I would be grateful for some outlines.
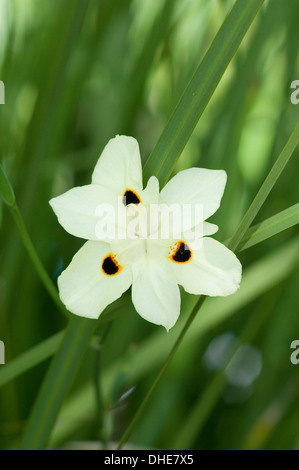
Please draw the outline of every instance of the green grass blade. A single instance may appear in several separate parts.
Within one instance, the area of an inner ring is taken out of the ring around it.
[[[4,170],[1,164],[0,167],[0,193],[4,201],[8,206],[12,206],[15,202],[15,195],[12,187]]]
[[[60,347],[52,362],[41,388],[38,399],[35,403],[22,440],[21,445],[21,449],[41,449],[45,447],[63,400],[68,391],[77,371],[97,324],[96,321],[74,317],[70,322],[65,333]]]
[[[267,198],[282,172],[287,164],[299,142],[299,125],[298,123],[269,173],[261,187],[242,220],[234,236],[231,240],[228,246],[232,251],[236,250],[239,244]]]
[[[154,174],[158,177],[162,188],[170,177],[177,160],[184,148],[192,132],[215,90],[221,78],[253,20],[263,3],[263,0],[238,0],[227,17],[185,91],[173,114],[145,165],[144,172],[145,180]]]
[[[127,440],[133,430],[135,425],[143,411],[147,403],[157,386],[167,369],[170,363],[175,355],[181,344],[190,326],[193,322],[197,313],[198,309],[202,306],[205,301],[207,297],[202,295],[199,300],[198,308],[193,310],[188,318],[181,331],[179,336],[175,342],[162,367],[140,405],[137,410],[125,431],[119,442],[117,449],[121,449],[123,445]]]
[[[262,242],[267,239],[272,237],[281,232],[299,223],[299,202],[285,210],[249,228],[242,239],[238,247],[238,251],[243,251],[257,244]]]
[[[0,387],[4,385],[42,362],[52,356],[56,352],[60,345],[63,337],[64,332],[61,331],[42,342],[36,346],[32,348],[15,359],[11,361],[0,369]]]
[[[44,267],[41,261],[25,225],[21,213],[15,201],[14,204],[10,206],[11,213],[13,217],[25,248],[38,275],[41,281],[51,297],[58,308],[65,316],[69,317],[69,313],[61,301],[56,288],[50,277]]]
[[[170,448],[177,449],[187,449],[192,447],[196,438],[200,433],[207,421],[219,399],[227,383],[227,378],[225,371],[230,362],[241,345],[246,343],[250,343],[265,323],[266,318],[269,314],[269,309],[263,309],[262,315],[260,309],[255,309],[253,313],[249,318],[242,330],[236,343],[226,358],[221,368],[215,372],[211,380],[196,402],[189,415],[176,435],[173,444]]]
[[[152,27],[136,61],[133,66],[127,79],[127,88],[123,110],[120,120],[119,129],[120,133],[129,134],[131,131],[135,116],[144,91],[145,84],[154,60],[155,54],[164,37],[168,34],[169,24],[175,4],[175,0],[166,0]]]
[[[55,354],[60,346],[65,331],[60,331],[33,347],[28,351],[21,354],[0,369],[0,387],[8,383],[50,357]],[[120,299],[106,309],[101,316],[101,326],[105,325],[124,313],[124,312],[131,303],[129,296],[124,296],[124,299]]]

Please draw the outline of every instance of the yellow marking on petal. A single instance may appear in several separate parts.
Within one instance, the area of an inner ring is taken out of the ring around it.
[[[104,274],[110,277],[118,274],[122,271],[123,267],[119,264],[115,258],[115,255],[112,253],[108,253],[110,254],[106,255],[102,262],[101,269]]]
[[[191,249],[189,245],[184,241],[180,240],[173,245],[169,254],[169,259],[174,262],[180,264],[184,264],[189,262],[192,260],[193,254]]]

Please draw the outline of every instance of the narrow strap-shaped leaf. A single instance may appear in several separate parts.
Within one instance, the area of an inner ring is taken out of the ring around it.
[[[0,387],[4,385],[47,359],[56,353],[62,342],[66,330],[62,330],[33,347],[29,350],[21,354],[16,358],[10,361],[0,369]],[[125,294],[123,298],[117,300],[105,309],[100,318],[101,326],[105,325],[124,313],[131,302],[129,296]]]
[[[70,387],[73,380],[75,371],[77,371],[97,324],[94,320],[73,317],[67,328],[60,347],[52,362],[41,388],[38,399],[35,403],[22,440],[21,449],[40,449],[44,448],[55,421],[63,400]]]
[[[69,317],[69,313],[60,299],[58,292],[55,286],[43,265],[28,232],[16,201],[9,207],[23,242],[23,244],[40,279],[46,289],[54,302],[61,312],[67,317]]]
[[[121,115],[119,132],[127,134],[132,128],[132,123],[133,123],[146,82],[146,77],[147,77],[159,45],[164,37],[168,34],[169,23],[172,16],[172,11],[175,5],[175,0],[165,0],[164,4],[161,9],[148,34],[148,36],[140,52],[140,54],[134,64],[127,79],[127,89],[125,97],[125,101]]]
[[[182,96],[175,110],[144,167],[144,175],[146,179],[155,174],[159,179],[161,187],[165,184],[171,175],[175,164],[199,119],[213,94],[221,78],[258,11],[263,4],[263,0],[238,0],[227,17],[202,61]]]
[[[231,240],[228,246],[233,251],[235,251],[240,243],[246,232],[255,218],[278,179],[299,143],[299,123],[297,125],[292,133],[285,146],[278,157],[261,187],[243,218],[234,236]]]
[[[238,247],[238,251],[243,251],[267,239],[272,237],[277,234],[299,223],[299,202],[285,210],[255,225],[248,229],[246,233],[242,239]]]
[[[15,197],[13,189],[2,166],[1,164],[0,166],[0,193],[5,203],[10,206],[14,204],[15,202]]]
[[[25,352],[15,359],[11,361],[0,370],[0,387],[4,385],[17,377],[28,370],[35,366],[39,364],[50,357],[57,351],[61,343],[65,331],[61,331],[43,341],[36,346]]]

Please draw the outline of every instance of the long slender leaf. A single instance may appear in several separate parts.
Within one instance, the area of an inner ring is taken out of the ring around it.
[[[60,331],[62,332],[57,333],[21,355],[15,359],[11,361],[0,370],[0,386],[2,386],[9,382],[28,370],[35,366],[39,364],[50,357],[57,351],[61,343],[65,331]]]
[[[251,227],[246,233],[239,244],[238,251],[242,251],[251,247],[265,240],[270,238],[279,233],[299,223],[299,202],[285,210]]]
[[[127,92],[125,96],[125,104],[123,108],[123,112],[120,118],[120,132],[127,133],[132,127],[132,125],[140,99],[142,95],[146,80],[157,50],[163,38],[167,32],[172,11],[175,5],[175,0],[165,0],[164,4],[156,19],[140,52],[140,55],[134,64],[127,80]]]
[[[67,328],[60,347],[52,362],[39,394],[39,398],[34,405],[29,422],[23,437],[21,445],[21,449],[42,449],[46,443],[55,421],[63,400],[70,387],[92,335],[95,330],[97,322],[93,320],[74,317],[70,322]]]
[[[253,221],[281,174],[299,143],[299,123],[298,123],[282,151],[277,159],[257,194],[246,213],[239,226],[238,229],[229,244],[229,248],[234,251],[236,250],[243,237]]]
[[[144,172],[145,179],[155,174],[159,179],[161,186],[165,184],[171,175],[172,171],[177,160],[184,148],[192,132],[213,94],[221,78],[258,11],[263,4],[263,0],[238,0],[223,24],[185,91],[173,114],[145,165]]]
[[[26,352],[25,352],[5,365],[0,370],[0,387],[4,385],[42,362],[56,353],[62,341],[62,339],[65,333],[64,329],[43,341]],[[109,306],[101,316],[100,322],[101,326],[110,322],[120,315],[122,315],[130,304],[129,296],[124,295],[124,299],[118,300]]]
[[[62,338],[63,332],[59,332],[21,355],[0,369],[0,387],[34,367],[56,353]],[[299,202],[285,210],[251,227],[246,233],[239,245],[238,251],[243,251],[262,242],[291,227],[299,223]],[[111,315],[106,315],[101,319],[103,324]],[[110,313],[113,314],[115,309],[112,309]],[[118,309],[122,307],[116,303]],[[128,300],[125,305],[129,304]]]

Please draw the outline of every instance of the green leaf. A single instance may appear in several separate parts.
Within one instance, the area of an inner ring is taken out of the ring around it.
[[[14,379],[23,373],[29,370],[33,367],[39,364],[50,357],[56,352],[60,345],[64,334],[63,330],[42,342],[29,350],[10,362],[0,369],[0,386],[2,386]]]
[[[64,333],[58,333],[64,337],[58,338],[56,346],[57,352],[52,361],[42,385],[41,389],[35,402],[26,428],[23,437],[21,445],[23,449],[41,449],[45,447],[50,433],[64,399],[74,379],[95,330],[98,326],[106,323],[117,314],[122,314],[129,302],[128,298],[125,296],[109,306],[101,316],[99,321],[72,316],[72,317]],[[35,353],[41,354],[39,345],[35,348]],[[54,344],[50,341],[50,347],[54,349]],[[42,352],[46,346],[42,343]],[[32,355],[28,358],[32,360]]]
[[[165,1],[152,26],[144,43],[139,55],[132,68],[126,81],[127,85],[126,86],[125,102],[120,117],[119,132],[126,134],[129,134],[140,102],[148,76],[158,48],[166,34],[168,33],[169,23],[172,16],[172,11],[175,5],[175,0],[165,0]]]
[[[31,239],[24,222],[18,206],[15,200],[13,205],[10,206],[10,210],[13,218],[17,227],[22,240],[24,246],[39,277],[44,286],[60,311],[67,317],[69,317],[69,313],[60,299],[57,289],[44,267],[35,248],[34,244]]]
[[[159,179],[161,187],[165,184],[171,175],[177,160],[189,139],[192,132],[213,94],[221,78],[258,11],[263,4],[263,0],[238,0],[227,17],[202,61],[182,96],[174,112],[144,167],[144,178],[146,179],[155,174]]]
[[[0,368],[0,387],[8,383],[12,380],[16,378],[55,354],[60,346],[66,330],[63,330],[43,341],[29,350],[23,353]],[[131,303],[129,296],[125,294],[122,298],[118,300],[109,306],[107,308],[103,313],[100,320],[102,326],[112,321],[112,320],[125,313],[127,308]]]
[[[54,424],[64,398],[68,391],[84,355],[97,324],[94,320],[73,317],[66,330],[60,347],[52,362],[45,379],[44,380],[38,398],[33,407],[29,421],[22,439],[21,448],[26,450],[31,449],[42,449],[46,445],[50,433]]]
[[[238,247],[238,251],[243,251],[285,230],[299,223],[299,202],[285,210],[251,227],[245,234],[240,243]]]
[[[282,172],[287,164],[299,142],[299,124],[297,124],[289,139],[270,171],[261,187],[242,220],[235,234],[228,245],[232,252],[236,250],[239,244],[267,198]]]
[[[15,197],[13,189],[2,166],[1,164],[0,166],[0,193],[5,203],[10,206],[14,204],[15,202]]]

